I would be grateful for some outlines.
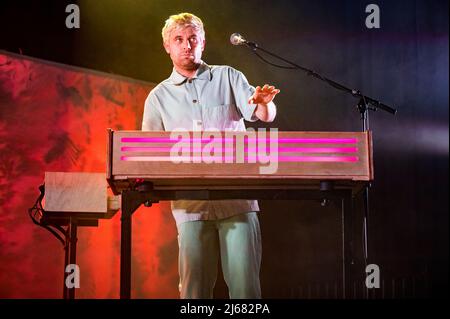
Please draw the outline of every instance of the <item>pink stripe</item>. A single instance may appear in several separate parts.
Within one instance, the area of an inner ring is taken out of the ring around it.
[[[278,138],[278,143],[309,143],[332,144],[354,144],[358,142],[358,139],[354,138]],[[183,139],[176,139],[156,137],[125,137],[120,139],[122,143],[169,143],[184,142]],[[210,143],[212,140],[209,138],[190,138],[189,143],[201,142],[202,143]],[[263,142],[270,143],[272,140],[269,138],[259,138],[255,139],[253,138],[251,139],[244,139],[248,142]],[[214,141],[219,143],[228,142],[233,142],[234,138],[215,138]]]
[[[337,147],[329,148],[318,148],[310,147],[312,148],[296,147],[279,147],[277,152],[293,152],[314,153],[354,153],[358,151],[358,148],[354,147],[347,148],[343,147],[341,148]]]
[[[350,148],[318,148],[310,147],[312,148],[296,147],[279,147],[278,152],[288,153],[291,152],[314,153],[355,153],[358,149],[354,147]],[[173,149],[170,147],[140,147],[128,146],[126,147],[121,147],[121,152],[169,152]],[[219,147],[218,150],[225,152],[231,152],[235,150],[232,148],[223,148]],[[190,151],[197,152],[203,152],[203,148],[194,148]],[[270,148],[262,148],[261,152],[266,153],[270,153]],[[254,147],[251,153],[255,153],[259,152],[259,148]],[[245,146],[244,151],[248,153],[249,148]]]
[[[360,159],[355,156],[278,156],[278,162],[356,162]],[[138,161],[161,162],[183,161],[192,162],[203,162],[202,157],[198,156],[183,156],[176,157],[164,156],[122,156],[121,159],[123,161]],[[225,161],[230,161],[235,162],[235,157],[217,157],[219,156],[211,157],[206,157],[210,160]],[[248,157],[245,157],[244,160],[248,162]]]
[[[278,158],[278,162],[356,162],[358,161],[358,157],[354,156],[291,156],[281,156]]]
[[[124,152],[170,152],[172,149],[172,147],[134,147],[130,146],[132,147],[121,147],[121,151]],[[233,148],[226,148],[222,149],[220,145],[218,149],[219,149],[224,152],[229,152],[233,151]],[[204,149],[200,148],[192,148],[194,149],[189,148],[190,151],[197,152],[203,152]],[[245,151],[247,151],[247,148],[245,148]]]
[[[170,156],[122,156],[121,159],[123,161],[140,161],[161,162],[184,161],[194,162],[193,161],[201,162],[203,161],[202,157],[198,156],[174,156],[173,158]],[[232,157],[209,157],[208,155],[208,159],[212,160],[213,159],[220,161],[226,161],[224,160],[232,161],[235,159]]]

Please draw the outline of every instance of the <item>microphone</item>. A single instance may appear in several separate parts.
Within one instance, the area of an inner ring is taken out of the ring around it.
[[[230,41],[232,45],[239,45],[246,44],[249,42],[238,33],[233,33],[230,37]]]

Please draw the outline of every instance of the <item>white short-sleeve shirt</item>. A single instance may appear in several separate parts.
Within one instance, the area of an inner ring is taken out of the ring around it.
[[[256,122],[257,118],[253,115],[257,104],[249,104],[248,100],[255,90],[248,82],[243,73],[229,66],[212,66],[202,63],[193,78],[189,79],[180,74],[174,69],[170,77],[159,84],[150,92],[145,102],[142,126],[142,131],[171,131],[180,129],[189,130],[217,130],[246,131],[244,120]],[[225,200],[203,201],[179,200],[171,202],[172,212],[178,225],[186,221],[220,219],[252,211],[259,211],[257,200]]]

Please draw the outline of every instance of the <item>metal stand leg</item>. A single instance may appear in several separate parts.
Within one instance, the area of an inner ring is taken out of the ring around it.
[[[69,247],[70,243],[67,234],[66,235],[64,249],[65,253],[64,266],[63,275],[64,273],[63,280],[63,299],[69,299],[68,289],[66,285],[66,281],[67,275],[66,270],[67,266],[70,262],[69,261]]]
[[[69,264],[76,264],[76,258],[77,236],[77,231],[78,221],[75,217],[70,217],[69,222],[68,228],[66,233],[65,254],[64,276],[63,297],[65,299],[75,299],[75,288],[67,288],[66,281],[68,274],[66,273],[66,269]]]
[[[342,200],[342,254],[343,258],[342,262],[343,272],[343,298],[345,299],[349,298],[351,294],[352,281],[352,269],[354,264],[353,255],[353,238],[352,215],[353,211],[352,206],[352,195],[351,191],[347,191]]]
[[[369,186],[366,186],[363,192],[364,209],[363,226],[363,239],[364,249],[363,253],[364,263],[364,270],[366,269],[368,264],[369,264],[369,240],[368,236],[369,224]],[[367,286],[365,289],[366,297],[368,299],[370,298],[371,288],[370,290]]]
[[[142,194],[137,191],[125,191],[122,193],[121,206],[121,245],[120,268],[120,299],[130,299],[131,295],[131,260],[132,238],[132,213],[145,201]]]

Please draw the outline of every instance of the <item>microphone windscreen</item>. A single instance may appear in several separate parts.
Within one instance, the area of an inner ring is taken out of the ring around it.
[[[234,33],[230,36],[230,40],[231,44],[236,45],[238,45],[242,43],[243,41],[241,40],[243,40],[240,34],[238,33]]]

